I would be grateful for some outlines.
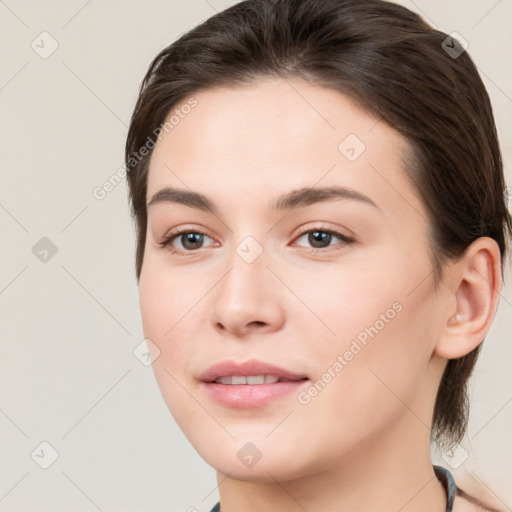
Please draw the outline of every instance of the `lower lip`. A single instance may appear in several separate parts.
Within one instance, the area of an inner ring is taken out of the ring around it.
[[[305,386],[309,380],[278,382],[270,384],[258,384],[252,385],[246,384],[238,385],[234,385],[215,383],[208,383],[202,382],[211,398],[222,405],[233,408],[252,408],[261,407],[267,404],[274,399],[293,392],[298,393],[301,387]]]

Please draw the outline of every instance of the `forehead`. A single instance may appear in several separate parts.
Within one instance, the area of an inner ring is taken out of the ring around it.
[[[405,175],[403,157],[407,145],[403,137],[390,126],[359,108],[351,99],[337,91],[308,83],[301,80],[267,79],[234,88],[213,88],[194,94],[195,108],[183,108],[190,97],[174,107],[168,116],[168,120],[174,115],[172,127],[157,143],[151,157],[148,181],[147,199],[162,188],[168,186],[198,190],[217,196],[221,202],[267,197],[274,189],[276,194],[302,187],[340,185],[372,193],[375,201],[395,201],[404,194],[421,209],[415,193]]]
[[[301,80],[263,79],[256,82],[233,88],[219,87],[202,91],[194,95],[197,104],[188,114],[179,116],[187,100],[175,106],[166,118],[172,120],[170,133],[164,133],[159,150],[178,150],[180,154],[187,154],[187,163],[202,158],[207,148],[209,157],[215,156],[217,160],[226,161],[240,157],[246,161],[245,168],[250,164],[249,157],[258,165],[265,161],[277,165],[282,162],[313,160],[317,163],[321,150],[327,158],[336,159],[339,155],[339,144],[345,136],[351,133],[368,142],[375,137],[371,134],[378,121],[360,109],[346,96],[336,91],[307,83]],[[393,138],[396,146],[401,136],[392,130],[387,130],[387,144]],[[380,129],[374,135],[381,135],[384,130]],[[191,150],[201,148],[202,152],[196,153]],[[319,151],[311,152],[316,147]]]

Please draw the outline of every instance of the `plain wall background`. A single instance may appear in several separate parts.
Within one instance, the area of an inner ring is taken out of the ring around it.
[[[134,269],[134,231],[129,214],[125,179],[101,201],[92,193],[121,168],[127,127],[140,83],[152,58],[166,45],[209,16],[235,3],[221,0],[152,0],[148,1],[86,0],[0,1],[0,157],[1,161],[0,222],[2,241],[0,256],[0,511],[177,511],[208,511],[218,499],[214,470],[202,461],[176,425],[161,396],[150,366],[144,366],[133,352],[143,339]],[[512,509],[512,343],[512,295],[508,284],[504,287],[496,320],[486,341],[471,384],[472,406],[468,434],[457,452],[437,460],[452,471],[458,484],[476,481],[503,511]],[[508,0],[443,1],[439,0],[403,0],[403,4],[446,32],[458,31],[469,43],[469,52],[479,68],[493,102],[509,184],[512,155],[512,2]],[[39,465],[51,462],[53,450],[59,456],[46,470]],[[43,59],[55,43],[59,44],[55,52]],[[39,260],[47,249],[47,262]]]

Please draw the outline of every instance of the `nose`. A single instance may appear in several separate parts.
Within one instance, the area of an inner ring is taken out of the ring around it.
[[[217,330],[224,331],[238,337],[245,337],[253,333],[266,333],[275,331],[281,328],[285,320],[285,312],[282,285],[271,270],[267,266],[267,259],[264,252],[254,261],[248,262],[235,251],[229,262],[229,268],[213,291],[212,323]]]

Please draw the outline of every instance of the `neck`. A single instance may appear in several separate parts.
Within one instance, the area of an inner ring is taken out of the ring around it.
[[[218,472],[217,477],[222,512],[255,512],[263,510],[267,512],[345,512],[378,512],[389,511],[412,512],[446,512],[446,494],[444,488],[435,475],[430,457],[430,431],[416,421],[415,428],[410,428],[380,436],[372,442],[365,441],[351,452],[333,461],[323,461],[318,471],[312,470],[309,474],[281,482],[272,477],[272,470],[260,468],[261,478],[267,480],[258,482],[237,480]]]

